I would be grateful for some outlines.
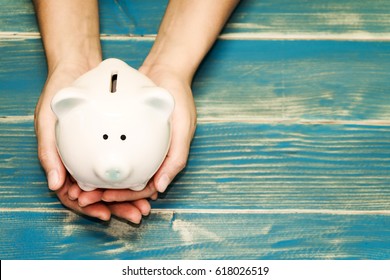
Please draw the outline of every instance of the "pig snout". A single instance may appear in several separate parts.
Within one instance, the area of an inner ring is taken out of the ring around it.
[[[119,182],[124,180],[128,176],[129,172],[127,172],[127,170],[116,168],[110,168],[104,172],[104,177],[105,181],[112,182]]]
[[[108,167],[95,172],[104,182],[109,183],[118,183],[123,181],[128,178],[131,172],[131,169],[127,168],[128,169],[117,167]]]
[[[102,180],[107,183],[119,183],[125,180],[131,175],[132,170],[131,166],[124,163],[120,164],[117,163],[119,162],[115,162],[112,160],[105,161],[97,164],[96,163],[94,170],[96,175]]]

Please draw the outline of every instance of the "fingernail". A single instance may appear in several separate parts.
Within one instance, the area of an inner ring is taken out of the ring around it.
[[[102,213],[98,215],[97,218],[103,221],[108,221],[110,219],[110,215],[109,215]]]
[[[170,183],[171,181],[169,177],[167,176],[169,175],[163,174],[159,180],[157,186],[157,191],[162,192],[160,193],[164,192]]]
[[[103,193],[101,197],[101,200],[105,202],[113,202],[112,197],[111,197],[104,192]]]
[[[101,200],[105,202],[113,202],[113,200],[108,198],[104,196],[102,196]]]
[[[88,205],[88,202],[86,201],[80,200],[79,198],[78,203],[80,207],[84,207]]]
[[[56,190],[58,188],[59,176],[58,172],[55,170],[51,170],[48,174],[48,185],[49,189],[54,190]]]
[[[72,201],[74,201],[78,198],[76,197],[75,197],[72,195],[68,193],[68,198]]]

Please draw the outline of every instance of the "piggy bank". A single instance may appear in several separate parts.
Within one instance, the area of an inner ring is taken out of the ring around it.
[[[118,59],[107,59],[99,65],[79,78],[70,86],[59,91],[52,100],[51,107],[57,117],[56,130],[56,142],[59,155],[68,171],[78,183],[81,189],[89,191],[99,188],[143,190],[148,181],[155,173],[163,161],[169,148],[171,133],[170,119],[174,108],[174,99],[167,90],[157,86],[147,77]]]

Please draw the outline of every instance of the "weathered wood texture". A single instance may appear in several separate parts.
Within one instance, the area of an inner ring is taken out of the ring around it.
[[[390,42],[289,41],[219,40],[201,66],[194,81],[193,89],[198,110],[199,120],[258,121],[265,119],[315,119],[338,120],[390,120],[390,105],[388,94],[390,75],[388,70],[390,63]],[[32,115],[36,101],[44,82],[46,73],[43,52],[40,39],[10,40],[0,40],[0,50],[2,54],[2,67],[0,71],[0,91],[4,94],[0,95],[0,116]],[[153,41],[128,39],[129,40],[103,40],[104,57],[119,57],[135,67],[139,67],[151,46]]]
[[[345,1],[332,0],[328,1],[316,0],[312,1],[300,0],[293,1],[285,0],[245,0],[240,3],[224,30],[222,34],[242,33],[248,36],[268,37],[289,36],[297,36],[302,38],[315,36],[335,37],[339,35],[375,38],[388,37],[390,33],[390,20],[389,16],[390,4],[388,0],[360,1],[349,0]],[[156,1],[152,0],[120,0],[116,1],[108,0],[103,0],[99,2],[100,7],[101,29],[102,34],[113,35],[149,35],[157,33],[159,23],[163,15],[167,0]],[[31,0],[1,0],[2,8],[0,12],[0,32],[14,33],[19,32],[38,32]]]
[[[175,181],[166,195],[154,203],[154,208],[171,209],[238,209],[242,210],[265,209],[315,210],[390,211],[390,126],[289,124],[265,124],[221,123],[219,124],[200,124],[194,139],[187,168]],[[12,123],[0,122],[0,141],[3,152],[0,157],[3,176],[0,188],[0,202],[3,208],[58,208],[59,204],[54,196],[47,191],[44,175],[36,158],[36,143],[31,122]]]
[[[235,214],[183,213],[170,211],[153,213],[145,219],[140,227],[133,227],[121,221],[113,220],[108,224],[81,218],[69,211],[59,213],[50,212],[0,212],[1,223],[7,225],[0,233],[2,244],[2,258],[12,259],[21,257],[23,251],[23,259],[90,259],[91,257],[101,259],[270,259],[387,259],[390,253],[390,216],[376,215],[339,215],[317,214]]]
[[[179,175],[166,193],[153,203],[153,212],[139,227],[114,219],[108,224],[74,214],[61,205],[54,194],[48,191],[44,174],[37,159],[33,122],[34,107],[45,80],[46,66],[32,4],[29,0],[0,0],[0,259],[303,259],[390,259],[390,253],[390,32],[390,2],[385,0],[365,1],[244,0],[238,7],[226,26],[220,38],[201,66],[194,80],[193,88],[199,116],[199,122],[186,169]],[[151,46],[167,1],[99,0],[104,56],[121,58],[136,68],[140,65]]]

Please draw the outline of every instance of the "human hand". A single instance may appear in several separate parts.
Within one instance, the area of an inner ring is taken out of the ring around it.
[[[159,169],[154,176],[151,184],[160,192],[164,192],[173,179],[183,170],[186,165],[189,153],[191,142],[195,132],[197,119],[194,99],[192,93],[190,82],[181,75],[165,66],[144,66],[140,68],[140,71],[145,74],[155,82],[159,86],[168,90],[173,95],[175,102],[175,108],[172,115],[171,127],[172,131],[171,142],[170,148],[166,157]]]
[[[167,156],[158,170],[143,191],[152,192],[156,190],[163,193],[176,175],[182,171],[186,164],[189,152],[191,140],[193,138],[196,126],[196,111],[191,89],[188,83],[173,71],[164,67],[149,67],[143,66],[138,70],[142,73],[146,75],[154,81],[157,85],[166,89],[172,94],[175,100],[175,108],[172,117],[171,127],[172,131],[171,144]],[[105,190],[102,197],[104,201],[127,201],[134,199],[134,192],[127,190]],[[157,199],[157,193],[153,193],[152,198]]]
[[[199,65],[217,38],[229,15],[233,10],[240,0],[221,1],[190,1],[170,0],[168,5],[152,48],[139,70],[150,78],[159,86],[168,90],[173,96],[175,100],[175,107],[172,117],[172,132],[171,145],[165,160],[149,183],[150,188],[155,189],[160,192],[164,192],[168,186],[179,172],[185,167],[188,157],[191,141],[194,135],[196,127],[196,111],[191,89],[192,80]],[[103,193],[104,201],[122,201],[131,197],[129,191],[124,191],[121,196],[114,196],[113,191],[108,190]]]
[[[131,202],[115,203],[105,203],[101,201],[103,192],[102,190],[97,190],[90,192],[83,192],[67,172],[57,152],[55,137],[55,126],[56,118],[51,109],[50,104],[53,97],[60,89],[69,85],[77,78],[91,68],[79,63],[67,63],[67,65],[61,64],[48,74],[48,78],[35,110],[35,117],[34,121],[38,145],[38,156],[42,166],[46,173],[48,181],[48,185],[51,190],[55,191],[60,201],[69,208],[79,213],[98,218],[102,220],[109,220],[111,214],[138,224],[143,216],[149,214],[150,210],[150,204],[145,198],[152,196],[156,191],[150,188],[146,188],[143,192],[131,192]]]

